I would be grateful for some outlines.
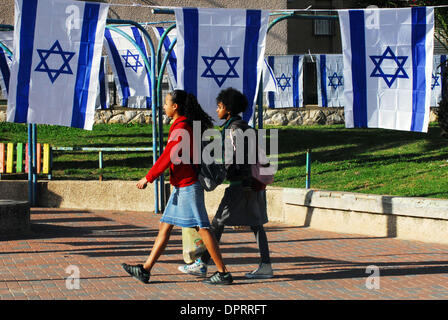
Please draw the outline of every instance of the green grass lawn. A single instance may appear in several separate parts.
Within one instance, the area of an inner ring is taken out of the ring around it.
[[[448,198],[448,141],[440,136],[440,129],[437,124],[432,123],[427,134],[379,129],[346,129],[343,125],[327,126],[279,127],[268,126],[266,127],[279,129],[279,169],[274,186],[304,188],[306,175],[306,149],[312,149],[312,165],[311,188],[318,189],[404,196],[413,196],[439,198]],[[135,152],[105,153],[102,171],[98,170],[98,153],[73,152],[59,151],[54,153],[53,179],[97,179],[101,173],[104,179],[138,180],[145,175],[152,164],[152,154],[147,152]],[[49,143],[53,146],[152,147],[152,126],[135,124],[130,125],[114,124],[112,125],[95,125],[92,131],[54,126],[38,125],[38,143]],[[0,122],[0,142],[27,142],[27,125]],[[164,126],[165,138],[168,131],[168,126]],[[47,177],[41,174],[42,180]]]

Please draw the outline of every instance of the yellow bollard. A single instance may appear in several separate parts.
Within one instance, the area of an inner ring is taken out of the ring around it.
[[[43,174],[49,174],[50,170],[50,148],[49,144],[43,144]]]
[[[6,173],[12,173],[13,165],[13,150],[14,146],[13,143],[8,143],[7,146],[6,166]]]

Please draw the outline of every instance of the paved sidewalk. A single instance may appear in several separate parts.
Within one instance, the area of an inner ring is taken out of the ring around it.
[[[236,282],[230,286],[211,287],[202,283],[200,278],[178,273],[177,268],[182,262],[180,228],[175,228],[165,252],[153,270],[150,284],[145,285],[130,277],[121,269],[121,262],[140,263],[145,261],[156,235],[160,216],[149,213],[33,208],[31,214],[33,234],[21,239],[0,238],[0,299],[125,299],[238,300],[357,299],[448,299],[448,246],[384,238],[335,233],[269,223],[267,229],[275,275],[274,279],[262,280],[244,279],[244,274],[254,269],[258,263],[258,252],[254,237],[250,231],[227,228],[223,236],[221,247],[225,261]],[[67,289],[77,283],[66,279],[79,268],[79,289]],[[372,265],[379,268],[379,284],[366,269]],[[217,269],[213,264],[209,269],[209,275]]]

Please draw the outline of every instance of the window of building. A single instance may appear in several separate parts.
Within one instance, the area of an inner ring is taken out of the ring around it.
[[[334,20],[332,19],[314,19],[313,22],[313,31],[314,35],[319,36],[332,36],[334,33]],[[314,14],[321,16],[329,15],[332,13],[328,12],[317,12]]]

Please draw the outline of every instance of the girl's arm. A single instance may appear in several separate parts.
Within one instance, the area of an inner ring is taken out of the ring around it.
[[[172,162],[171,159],[171,153],[176,154],[177,151],[180,145],[179,144],[182,139],[182,130],[177,129],[172,132],[172,134],[167,144],[167,145],[161,155],[153,166],[148,172],[145,177],[138,181],[137,186],[140,190],[141,189],[145,188],[148,182],[151,183],[161,175],[165,170],[169,168]]]

